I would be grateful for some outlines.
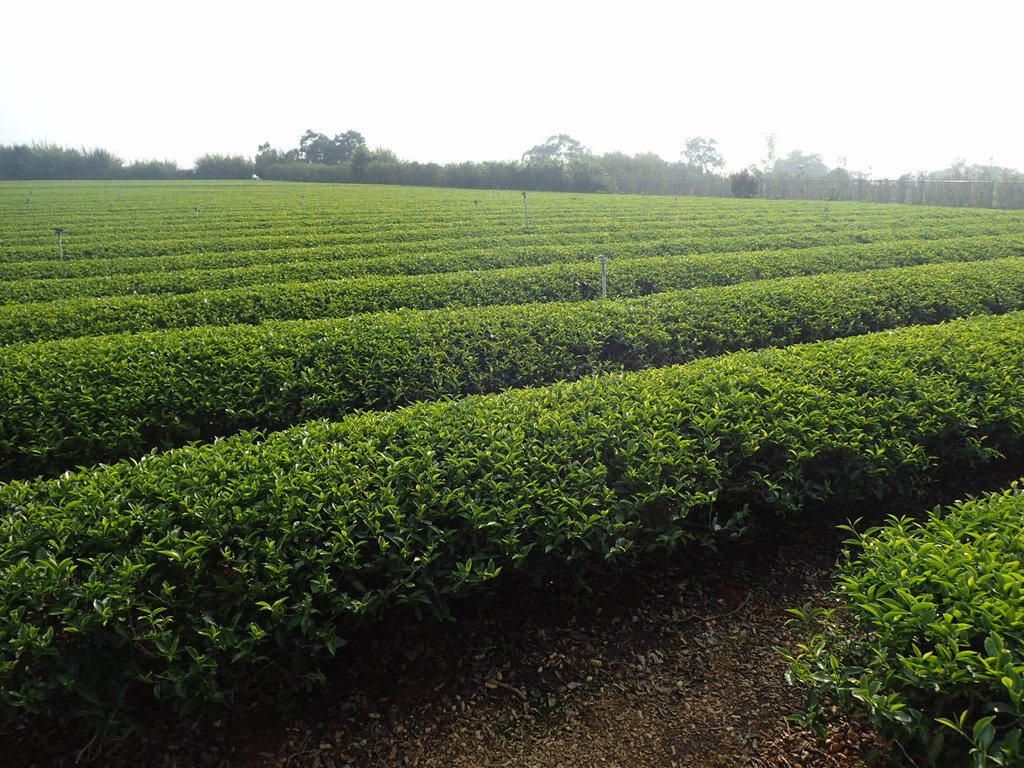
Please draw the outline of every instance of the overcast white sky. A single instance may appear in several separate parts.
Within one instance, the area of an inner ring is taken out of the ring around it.
[[[312,2],[10,0],[0,12],[0,144],[39,142],[109,149],[125,159],[173,159],[185,168],[205,152],[254,155],[260,143],[293,148],[307,128],[331,135],[352,129],[362,132],[371,147],[388,146],[404,159],[440,162],[515,158],[553,133],[569,133],[594,151],[654,152],[676,160],[688,136],[715,137],[731,171],[765,156],[765,134],[776,133],[780,156],[793,149],[819,153],[831,167],[845,157],[847,167],[881,177],[946,167],[956,158],[1024,169],[1024,8],[1020,0],[959,2],[903,0],[740,1],[728,0],[599,3],[552,0],[489,2],[375,0]]]

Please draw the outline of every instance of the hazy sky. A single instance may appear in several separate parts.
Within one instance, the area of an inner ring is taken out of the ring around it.
[[[405,159],[440,162],[515,158],[553,133],[569,133],[594,151],[654,152],[676,160],[688,136],[715,137],[731,171],[765,156],[765,134],[776,133],[780,155],[797,148],[878,177],[948,166],[954,158],[1024,168],[1024,4],[1017,0],[960,2],[901,0],[786,2],[723,0],[601,3],[551,0],[260,2],[10,0],[0,12],[0,144],[46,141],[67,146],[107,148],[125,159],[173,159],[186,168],[204,152],[254,155],[260,143],[293,148],[307,128],[331,135],[352,129],[362,132],[371,147],[386,146]]]

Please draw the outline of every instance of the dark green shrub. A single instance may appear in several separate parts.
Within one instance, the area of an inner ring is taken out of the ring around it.
[[[734,197],[741,198],[753,198],[758,194],[760,187],[760,180],[747,169],[744,169],[739,172],[731,174],[729,177],[731,193]]]
[[[829,700],[866,714],[870,721],[899,739],[926,765],[1018,766],[1024,763],[1024,575],[1021,565],[1024,560],[1024,490],[1016,483],[1009,490],[933,511],[923,523],[900,517],[856,535],[833,592],[838,608],[796,612],[812,621],[816,634],[791,655],[791,678],[810,688],[810,715]]]
[[[587,374],[661,366],[743,349],[835,338],[914,324],[934,323],[970,314],[999,313],[1024,308],[1024,259],[1004,259],[990,262],[947,264],[768,281],[671,293],[630,300],[369,314],[341,320],[279,322],[71,340],[0,348],[0,477],[20,477],[125,457],[254,428],[273,430],[316,418],[337,418],[355,409],[391,409],[417,401],[570,380]]]
[[[167,717],[194,717],[213,704],[229,704],[238,691],[271,679],[311,673],[354,632],[385,612],[409,609],[446,614],[451,600],[478,591],[508,571],[539,575],[741,533],[760,518],[885,497],[918,496],[942,472],[976,466],[1024,446],[1024,392],[1018,382],[1024,362],[1024,316],[1017,314],[898,331],[807,346],[727,356],[676,367],[354,416],[335,423],[314,422],[267,436],[252,433],[38,482],[0,485],[0,712],[21,722],[32,715],[90,728],[120,728],[139,703],[160,701]]]
[[[128,295],[0,305],[0,344],[210,325],[255,324],[274,319],[316,319],[406,308],[426,309],[560,301],[585,301],[601,296],[600,270],[595,263],[570,263],[508,269],[478,270],[437,274],[370,276],[312,282],[279,283],[178,294]],[[626,298],[686,288],[831,272],[851,272],[915,264],[987,260],[1021,255],[1024,245],[1019,236],[1000,238],[898,241],[847,247],[717,254],[702,256],[650,257],[617,261],[609,265],[608,290],[611,298]]]

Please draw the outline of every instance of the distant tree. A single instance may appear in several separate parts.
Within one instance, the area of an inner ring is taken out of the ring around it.
[[[383,147],[377,147],[371,151],[371,162],[376,163],[397,163],[401,162],[396,153],[390,149]]]
[[[123,169],[122,176],[129,179],[162,180],[173,179],[182,173],[174,161],[165,160],[161,161],[155,160],[147,160],[145,161],[135,161]]]
[[[48,179],[70,179],[82,177],[82,156],[76,149],[68,149],[52,144],[44,143],[42,144],[33,144],[30,149],[29,158],[29,165],[30,175],[25,178]]]
[[[667,193],[673,190],[671,179],[687,172],[677,164],[669,163],[655,153],[640,153],[630,156],[620,152],[613,152],[602,155],[599,160],[604,169],[607,180],[606,187],[609,191],[628,194]]]
[[[239,155],[232,156],[216,154],[207,154],[196,159],[193,172],[194,178],[205,179],[249,179],[253,174],[255,169],[253,161],[246,157]]]
[[[541,144],[535,146],[522,155],[523,162],[534,163],[556,162],[562,164],[575,157],[582,157],[590,154],[588,149],[581,142],[566,134],[551,135]]]
[[[702,175],[706,175],[714,171],[720,170],[726,164],[717,147],[717,139],[707,139],[698,136],[687,139],[684,149],[681,153],[687,164],[696,170]]]
[[[598,159],[590,155],[572,157],[565,166],[568,189],[572,191],[583,192],[609,191],[613,185],[605,169]]]
[[[636,189],[632,186],[634,178],[632,158],[623,152],[616,151],[601,155],[599,160],[608,179],[608,189],[613,192],[620,193],[627,193]]]
[[[0,150],[0,179],[25,179],[32,178],[31,172],[32,168],[32,149],[27,145],[1,145]]]
[[[401,184],[406,183],[406,169],[409,164],[400,160],[395,152],[383,147],[378,147],[369,152],[369,161],[361,171],[361,179],[364,183],[379,184]]]
[[[300,155],[302,160],[309,163],[327,164],[331,153],[331,149],[332,141],[324,134],[318,133],[310,129],[304,133],[300,139],[299,148]]]
[[[121,176],[123,161],[105,149],[96,148],[91,150],[82,150],[79,172],[82,178],[99,179],[114,179]]]
[[[412,162],[410,165],[410,173],[409,178],[411,183],[424,186],[442,186],[444,183],[444,168],[440,165],[436,163],[426,163]]]
[[[965,180],[968,178],[967,165],[965,159],[961,158],[956,158],[949,168],[933,173],[929,175],[934,178],[942,178],[952,180]]]
[[[310,163],[329,165],[338,165],[348,162],[354,158],[357,152],[367,150],[365,140],[361,133],[351,130],[341,134],[336,134],[333,139],[311,129],[306,131],[300,139],[298,153],[301,160]]]
[[[369,153],[364,136],[357,131],[349,130],[342,134],[336,134],[331,143],[330,162],[338,164],[353,161],[364,166],[368,161]]]
[[[347,183],[353,181],[351,169],[348,165],[330,165],[290,160],[276,163],[263,168],[263,173],[257,175],[262,179],[302,182],[335,183]]]
[[[562,191],[567,188],[565,167],[561,161],[556,159],[535,160],[524,163],[522,172],[518,177],[521,186],[526,189],[530,189],[550,191]]]
[[[255,173],[262,178],[271,178],[270,168],[275,165],[284,162],[281,154],[268,143],[260,144],[254,162]]]
[[[46,143],[33,145],[0,146],[0,178],[15,179],[75,179],[79,178],[112,179],[121,177],[123,161],[105,149],[82,149],[68,148]]]
[[[353,148],[347,160],[349,165],[351,166],[354,180],[360,182],[364,181],[366,167],[368,166],[372,159],[372,154],[367,148],[364,141]]]
[[[771,173],[777,159],[777,135],[774,133],[764,135],[766,146],[766,155],[761,162],[761,173],[766,174]]]
[[[963,158],[957,158],[949,167],[929,173],[927,177],[931,179],[940,180],[1000,181],[1024,181],[1024,174],[1017,170],[996,165],[992,163],[985,165],[968,165]]]
[[[760,185],[760,181],[757,176],[748,169],[744,169],[739,172],[731,174],[729,178],[732,195],[739,198],[752,198],[757,195]]]
[[[830,170],[824,162],[821,155],[816,153],[806,154],[799,150],[793,150],[784,158],[776,158],[770,172],[771,176],[778,178],[803,178],[814,179],[826,177]]]

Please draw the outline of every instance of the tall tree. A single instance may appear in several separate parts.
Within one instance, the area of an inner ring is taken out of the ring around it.
[[[523,154],[522,158],[525,163],[542,163],[552,161],[562,164],[573,158],[583,157],[590,154],[588,149],[578,140],[566,134],[551,135],[541,144],[535,146]]]
[[[367,150],[365,138],[359,132],[350,130],[344,133],[340,133],[331,138],[324,134],[316,132],[311,129],[306,131],[300,139],[298,151],[300,158],[308,163],[327,165],[340,165],[351,161],[357,154]]]
[[[777,158],[772,166],[771,175],[778,178],[807,178],[811,179],[824,178],[829,172],[828,166],[824,163],[821,155],[817,153],[805,153],[799,150],[793,150],[784,158]]]
[[[700,175],[706,175],[714,171],[720,170],[726,164],[717,147],[717,140],[698,136],[687,139],[684,150],[680,153],[687,164],[699,171]]]
[[[337,134],[332,140],[331,145],[330,162],[339,164],[355,160],[368,151],[365,139],[362,134],[356,131],[350,130],[342,134]]]
[[[257,154],[255,158],[255,168],[256,174],[262,177],[268,176],[269,167],[282,161],[281,160],[280,153],[267,142],[263,144],[259,145]]]
[[[324,134],[309,129],[301,136],[299,147],[301,158],[307,163],[327,164],[332,154],[332,141]]]
[[[777,159],[777,137],[775,133],[765,134],[764,136],[766,144],[766,156],[762,160],[760,171],[765,175],[771,173]]]

